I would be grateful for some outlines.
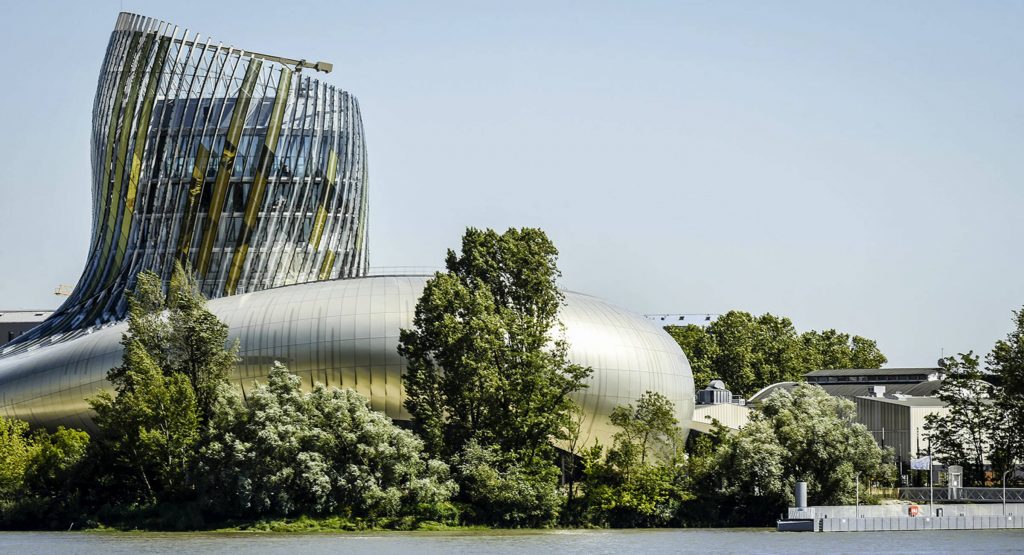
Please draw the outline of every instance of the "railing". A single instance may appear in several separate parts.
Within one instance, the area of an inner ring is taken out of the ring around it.
[[[948,502],[954,501],[959,502],[984,503],[999,503],[1003,501],[1003,489],[999,487],[990,488],[968,487],[956,489],[952,496],[950,488],[942,486],[934,488],[934,500]],[[926,487],[899,488],[899,499],[907,501],[926,502],[931,498],[930,489]],[[1017,503],[1024,502],[1024,488],[1006,488],[1005,493],[1007,502]]]

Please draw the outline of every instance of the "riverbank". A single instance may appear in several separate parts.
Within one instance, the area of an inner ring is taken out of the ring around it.
[[[473,533],[500,530],[486,526],[472,525],[454,525],[434,521],[408,522],[393,521],[372,523],[338,517],[315,518],[304,517],[254,521],[214,523],[209,526],[178,530],[125,526],[94,525],[83,527],[73,525],[67,530],[91,534],[229,534],[261,534],[362,533],[413,532]],[[52,530],[0,530],[7,533],[60,532]],[[548,529],[528,529],[534,531],[542,531]]]

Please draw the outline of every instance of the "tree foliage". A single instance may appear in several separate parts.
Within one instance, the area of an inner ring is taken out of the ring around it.
[[[122,338],[123,354],[122,364],[107,373],[115,392],[103,392],[90,401],[99,433],[92,447],[106,464],[97,465],[95,480],[103,487],[94,489],[101,498],[112,502],[147,503],[185,500],[194,496],[196,453],[203,440],[202,433],[220,394],[226,387],[228,374],[237,359],[237,345],[227,349],[228,327],[206,309],[205,302],[191,274],[177,265],[165,296],[160,278],[149,271],[138,275],[136,288],[129,297],[128,329]]]
[[[801,340],[804,346],[805,365],[808,370],[825,369],[866,368],[879,368],[888,361],[886,357],[878,350],[876,341],[859,336],[839,332],[833,329],[818,332],[811,331],[801,334]]]
[[[436,519],[451,517],[449,500],[457,488],[448,476],[448,465],[423,455],[423,443],[409,431],[398,428],[386,416],[369,408],[367,400],[352,390],[329,389],[319,384],[308,394],[299,389],[300,378],[276,363],[265,384],[258,385],[244,404],[225,399],[215,413],[209,442],[203,449],[201,470],[204,477],[203,495],[206,505],[223,514],[251,517],[339,514],[362,519],[381,519],[408,516]]]
[[[485,446],[472,439],[455,459],[454,467],[462,490],[462,497],[466,503],[466,520],[504,527],[546,527],[554,524],[564,503],[564,497],[558,486],[559,471],[557,467],[544,460],[518,457],[513,453],[502,452],[497,446]]]
[[[819,386],[800,384],[791,391],[777,391],[764,402],[749,424],[734,434],[720,433],[716,435],[717,448],[704,450],[691,464],[691,481],[700,506],[714,509],[717,513],[704,516],[712,521],[737,524],[762,524],[771,520],[793,502],[793,489],[797,480],[807,481],[809,499],[813,504],[828,505],[853,504],[855,491],[855,479],[859,474],[861,483],[892,481],[891,453],[881,450],[863,425],[854,422],[855,410],[853,402],[828,395]]]
[[[945,375],[937,395],[940,400],[946,403],[948,411],[944,413],[934,413],[926,416],[925,430],[933,452],[944,464],[951,465],[959,464],[965,468],[965,476],[981,486],[984,481],[984,458],[990,447],[992,424],[999,416],[992,403],[995,391],[991,384],[983,380],[978,357],[969,352],[955,357],[948,357],[943,360]]]
[[[27,436],[29,428],[27,423],[17,420],[0,417],[0,500],[11,501],[24,485],[25,475],[32,453],[31,444]]]
[[[620,429],[614,437],[613,457],[627,475],[634,466],[647,464],[649,458],[656,457],[663,459],[674,457],[681,438],[679,424],[675,416],[675,408],[672,402],[660,393],[647,391],[639,398],[635,407],[631,404],[617,406],[611,413],[609,419],[611,423]]]
[[[749,396],[765,386],[782,381],[801,381],[805,373],[818,369],[855,368],[878,368],[887,361],[873,340],[832,330],[798,333],[790,319],[767,313],[757,317],[743,311],[731,311],[724,314],[705,327],[691,324],[683,326],[667,326],[666,330],[679,343],[689,360],[694,373],[695,386],[704,387],[713,379],[722,379],[735,394]]]
[[[988,370],[996,375],[1002,386],[996,393],[996,413],[999,417],[993,419],[992,442],[994,447],[992,461],[1000,473],[1017,465],[1024,465],[1024,384],[1024,309],[1013,312],[1013,328],[1004,339],[998,340],[986,359]]]
[[[682,455],[681,444],[682,439],[673,404],[661,394],[647,391],[633,404],[621,405],[612,410],[609,421],[620,429],[614,436],[611,448],[606,450],[598,443],[583,451],[584,481],[582,520],[591,524],[621,527],[641,527],[666,526],[677,522],[678,512],[682,504],[690,496],[684,486],[680,463]]]
[[[590,370],[568,362],[568,345],[559,332],[558,312],[564,297],[557,287],[557,250],[541,230],[527,228],[499,233],[468,228],[462,240],[461,255],[449,250],[445,270],[429,280],[416,308],[413,327],[401,331],[399,352],[408,360],[408,371],[404,379],[406,402],[415,429],[433,454],[456,455],[472,440],[530,457],[547,456],[550,439],[559,435],[570,417],[571,401],[569,394],[582,388]]]
[[[55,521],[63,523],[69,508],[78,500],[70,492],[73,478],[84,457],[90,437],[85,432],[60,427],[52,434],[43,429],[30,431],[28,424],[23,421],[0,417],[0,524],[5,526],[32,527],[46,527]]]

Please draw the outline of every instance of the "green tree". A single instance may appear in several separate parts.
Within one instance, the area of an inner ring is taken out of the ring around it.
[[[386,416],[369,408],[367,400],[352,390],[328,389],[318,383],[310,393],[302,393],[299,378],[277,362],[264,383],[256,386],[245,404],[229,398],[222,398],[214,413],[212,438],[202,450],[203,501],[218,514],[251,517],[309,515],[339,515],[376,521],[404,517],[447,519],[455,514],[449,500],[458,488],[449,478],[447,464],[425,457],[422,441],[410,432],[397,427]]]
[[[791,321],[768,313],[756,317],[747,312],[729,311],[704,328],[694,325],[681,327],[671,326],[665,328],[676,340],[687,355],[694,373],[696,388],[703,388],[713,379],[722,379],[735,394],[750,395],[765,386],[781,381],[799,380],[807,369],[802,344]]]
[[[1000,475],[1015,464],[1024,464],[1024,436],[1021,432],[1024,428],[1024,309],[1013,312],[1013,321],[1014,327],[1004,340],[998,340],[986,359],[986,366],[1000,379],[1001,387],[997,390],[996,403],[998,418],[994,420],[993,449],[992,461]]]
[[[864,426],[854,422],[855,410],[853,402],[828,395],[819,386],[800,384],[791,391],[778,391],[768,398],[753,415],[749,424],[734,434],[716,436],[719,443],[707,460],[690,468],[698,473],[691,476],[699,506],[715,508],[719,522],[750,525],[768,523],[793,502],[793,489],[797,480],[807,481],[810,501],[814,504],[831,505],[852,504],[855,492],[855,479],[859,476],[862,484],[877,482],[887,483],[892,480],[891,453],[880,449]]]
[[[717,319],[708,326],[707,332],[714,340],[718,347],[715,358],[711,362],[718,375],[734,393],[747,396],[759,389],[753,365],[754,358],[756,321],[750,313],[737,311],[730,311]]]
[[[451,460],[480,462],[480,473],[462,462],[456,475],[462,486],[461,500],[470,504],[469,516],[491,524],[512,525],[511,521],[487,507],[508,507],[507,491],[525,492],[522,501],[537,504],[534,509],[516,508],[514,522],[545,522],[551,496],[557,495],[558,475],[551,441],[564,439],[571,426],[573,403],[569,395],[583,388],[590,369],[571,363],[558,312],[565,300],[557,285],[557,250],[541,229],[510,229],[504,233],[468,228],[462,239],[461,253],[448,252],[445,272],[438,272],[427,283],[416,307],[413,328],[401,330],[399,352],[409,363],[403,382],[412,426],[431,454]]]
[[[32,457],[32,446],[28,436],[29,425],[24,421],[0,417],[0,503],[9,503],[13,501],[24,486],[25,474]]]
[[[179,500],[187,497],[193,488],[190,473],[199,436],[196,398],[186,378],[180,374],[165,376],[137,339],[128,333],[125,340],[122,365],[108,374],[108,378],[115,387],[115,396],[105,391],[89,401],[95,413],[94,421],[99,431],[95,442],[96,450],[95,457],[104,463],[98,466],[97,491],[115,501],[150,503],[161,500]]]
[[[462,497],[466,502],[467,520],[505,527],[546,527],[555,523],[564,499],[558,488],[559,468],[541,459],[518,457],[514,454],[501,451],[499,447],[482,445],[475,440],[471,440],[455,459],[454,467],[462,490]]]
[[[810,370],[823,369],[879,368],[888,361],[878,349],[875,341],[859,336],[853,336],[830,329],[821,332],[813,331],[805,332],[801,337],[805,352],[805,364]]]
[[[399,350],[409,363],[405,381],[407,404],[415,430],[424,438],[431,452],[455,455],[473,438],[483,445],[496,445],[509,452],[546,456],[551,438],[560,435],[570,417],[571,403],[570,394],[582,388],[590,370],[569,362],[558,313],[565,299],[557,287],[557,250],[540,229],[510,229],[505,234],[469,228],[463,238],[461,255],[449,250],[445,271],[429,280],[416,308],[413,329],[402,330]]]
[[[888,361],[878,348],[877,341],[855,335],[851,337],[851,368],[868,369],[880,368]]]
[[[28,494],[46,499],[55,499],[70,494],[72,480],[76,478],[75,471],[86,455],[90,437],[85,431],[59,426],[55,432],[49,434],[44,430],[37,430],[32,436],[32,452],[25,474],[25,487]]]
[[[937,394],[938,398],[947,404],[948,412],[929,414],[926,418],[925,429],[934,453],[947,465],[958,464],[965,468],[965,476],[973,480],[979,486],[984,485],[984,456],[990,451],[994,424],[999,418],[999,413],[993,403],[994,387],[983,379],[983,375],[979,368],[979,358],[969,352],[955,357],[948,357],[943,360],[946,375]]]
[[[812,330],[799,335],[790,319],[768,313],[758,316],[735,310],[724,314],[704,328],[695,325],[679,326],[666,326],[666,330],[679,344],[687,356],[694,374],[695,387],[703,388],[713,379],[722,379],[735,394],[750,396],[765,386],[784,381],[802,381],[804,374],[812,370],[834,368],[880,368],[886,361],[874,340],[830,330],[819,332]]]
[[[30,432],[28,424],[19,420],[0,417],[0,525],[13,528],[47,528],[55,525],[67,529],[70,511],[77,508],[77,493],[71,483],[82,460],[90,437],[85,432],[60,427],[52,434],[42,429]]]
[[[191,272],[177,265],[165,296],[161,278],[150,272],[139,273],[135,290],[129,296],[128,330],[122,338],[123,364],[110,370],[107,377],[115,393],[104,392],[90,400],[99,432],[92,445],[93,457],[103,463],[94,465],[97,501],[150,503],[194,498],[196,481],[194,470],[196,455],[219,395],[228,390],[227,376],[237,359],[237,344],[227,348],[228,328],[206,309],[206,305]]]
[[[713,337],[701,326],[693,324],[688,324],[683,326],[669,325],[664,328],[680,346],[687,357],[693,374],[694,384],[697,389],[705,388],[712,380],[719,378],[719,373],[713,363],[718,354],[718,346]]]
[[[682,439],[673,404],[661,394],[648,391],[633,404],[621,405],[612,410],[609,421],[620,429],[615,435],[613,445],[607,452],[597,443],[583,453],[584,473],[584,516],[591,524],[630,527],[666,526],[673,522],[683,502],[690,497],[684,486],[679,447]]]
[[[675,408],[672,402],[660,393],[647,391],[638,400],[636,406],[629,404],[615,407],[609,417],[610,422],[621,430],[615,434],[613,451],[622,462],[620,466],[628,473],[632,467],[646,465],[649,457],[674,458],[681,438],[678,422],[674,415]]]
[[[784,381],[799,381],[807,369],[802,363],[801,344],[791,319],[766,313],[756,318],[752,337],[754,345],[752,362],[754,381],[751,388],[753,393],[767,385]]]

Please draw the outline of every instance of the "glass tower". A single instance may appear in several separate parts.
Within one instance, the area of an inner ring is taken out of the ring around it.
[[[93,221],[89,254],[83,274],[68,300],[46,321],[14,342],[25,345],[40,339],[82,330],[123,318],[127,308],[125,293],[133,288],[137,273],[148,269],[168,280],[177,261],[196,271],[203,294],[213,298],[291,284],[364,275],[368,266],[366,156],[359,106],[353,95],[311,77],[313,64],[241,50],[152,18],[122,12],[110,39],[99,77],[93,110],[92,151]]]

